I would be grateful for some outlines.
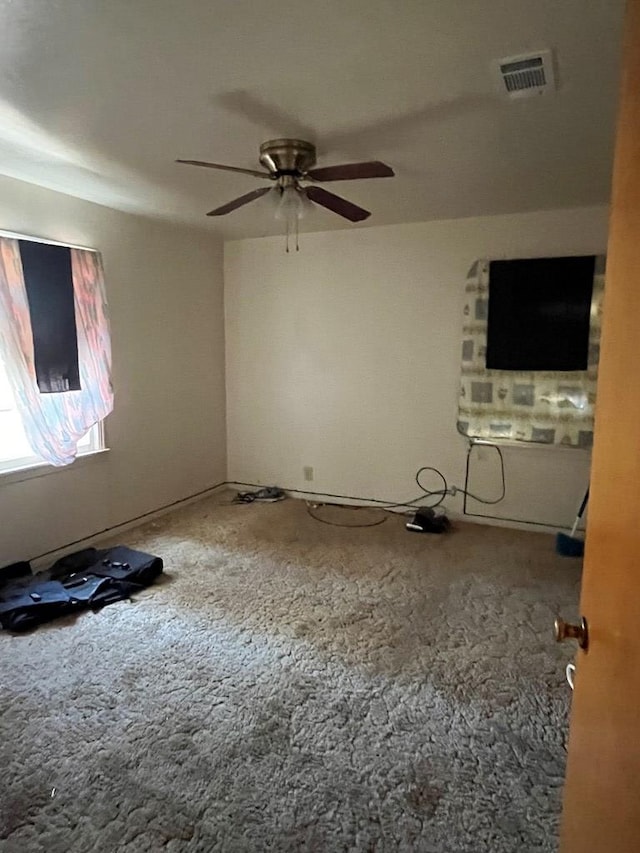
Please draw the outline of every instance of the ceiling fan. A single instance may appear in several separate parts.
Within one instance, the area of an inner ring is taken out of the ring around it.
[[[318,168],[314,168],[316,161],[316,147],[307,141],[295,139],[277,139],[267,141],[260,145],[259,160],[267,171],[261,171],[196,160],[176,160],[180,163],[246,174],[275,182],[275,186],[255,189],[207,213],[208,216],[218,216],[227,214],[271,192],[275,194],[280,207],[284,209],[283,218],[300,218],[306,199],[322,206],[352,222],[362,221],[370,216],[370,212],[347,200],[314,184],[334,181],[390,177],[394,176],[394,171],[387,165],[379,161],[371,161]],[[310,186],[302,184],[310,181]]]

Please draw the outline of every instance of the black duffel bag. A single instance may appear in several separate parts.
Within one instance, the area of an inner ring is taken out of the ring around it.
[[[87,608],[96,609],[127,598],[152,583],[163,570],[162,558],[120,546],[109,549],[98,550],[90,548],[67,555],[59,560],[47,571],[33,575],[29,563],[17,563],[0,570],[0,626],[13,631],[24,631],[51,620]]]

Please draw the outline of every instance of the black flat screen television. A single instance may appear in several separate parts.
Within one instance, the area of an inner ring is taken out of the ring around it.
[[[486,368],[491,369],[530,371],[580,371],[588,369],[589,326],[595,262],[595,255],[569,257],[541,258],[490,262]]]

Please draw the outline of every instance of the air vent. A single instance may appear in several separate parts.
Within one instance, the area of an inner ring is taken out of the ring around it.
[[[533,54],[511,57],[499,60],[497,66],[502,93],[512,98],[524,97],[541,94],[555,87],[552,59],[550,51],[541,51]]]

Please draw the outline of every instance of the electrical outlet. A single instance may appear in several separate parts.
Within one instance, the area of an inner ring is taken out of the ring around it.
[[[313,481],[314,477],[314,470],[312,466],[303,466],[303,472],[304,480],[308,482]]]

